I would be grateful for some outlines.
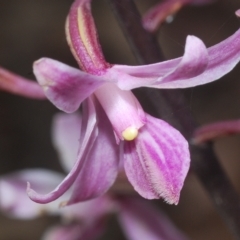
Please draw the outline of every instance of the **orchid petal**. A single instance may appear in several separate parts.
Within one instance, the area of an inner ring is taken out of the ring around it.
[[[0,209],[5,213],[13,217],[21,218],[26,219],[37,217],[45,213],[51,214],[55,214],[59,213],[59,201],[43,206],[31,201],[26,194],[25,190],[27,181],[31,181],[33,185],[39,192],[48,191],[53,188],[65,177],[58,173],[49,170],[35,169],[29,169],[9,174],[1,177],[0,180]]]
[[[119,152],[118,151],[119,147],[116,143],[112,128],[110,123],[105,113],[98,102],[96,100],[95,104],[96,104],[98,127],[98,135],[96,140],[90,149],[89,147],[86,154],[84,157],[86,158],[85,163],[80,172],[75,182],[72,196],[68,203],[71,204],[93,198],[103,194],[111,187],[117,177],[118,169]]]
[[[201,74],[195,77],[184,80],[177,80],[172,82],[166,83],[160,83],[152,87],[163,88],[185,88],[192,87],[209,83],[216,80],[220,78],[232,70],[240,60],[240,29],[228,38],[220,43],[208,48],[209,62],[207,67],[205,71]]]
[[[2,90],[18,95],[30,98],[37,99],[44,99],[46,98],[44,93],[42,89],[37,83],[17,75],[6,70],[2,68],[0,68],[0,90]]]
[[[126,142],[124,144],[124,166],[128,179],[139,194],[145,198],[152,199],[162,197],[167,202],[171,204],[177,204],[179,200],[179,195],[189,168],[190,160],[188,145],[187,141],[184,138],[178,131],[165,122],[147,115],[147,122],[145,126],[141,128],[138,136],[134,141]]]
[[[165,82],[165,77],[168,77],[168,73],[173,74],[177,66],[182,58],[178,58],[160,63],[134,67],[117,65],[113,66],[109,71],[110,71],[116,75],[116,72],[123,72],[122,77],[118,79],[118,86],[122,89],[127,90],[143,86],[149,87],[160,88],[186,88],[201,85],[212,82],[220,78],[232,70],[240,60],[240,29],[228,38],[218,44],[208,48],[208,64],[205,70],[200,75],[200,71],[197,71],[196,70],[197,76],[193,76],[189,75],[184,79],[184,74],[178,79],[173,79],[169,81]]]
[[[203,72],[206,68],[208,64],[208,53],[206,48],[204,44],[200,39],[195,37],[196,36],[188,36],[186,40],[186,45],[184,54],[180,62],[175,70],[167,75],[157,80],[157,82],[172,82],[176,80],[188,79],[189,78],[197,76]]]
[[[159,209],[156,209],[146,201],[135,198],[124,198],[119,200],[121,207],[118,216],[121,225],[128,240],[137,240],[141,239],[154,240],[185,240],[187,239],[173,224]]]
[[[90,147],[91,148],[97,136],[96,121],[96,112],[93,104],[90,98],[89,98],[86,104],[83,104],[83,112],[84,112],[82,121],[82,125],[81,129],[84,129],[84,135],[81,140],[81,137],[80,140],[80,147],[76,162],[70,172],[65,178],[54,190],[47,194],[39,194],[32,189],[31,188],[30,183],[28,183],[27,190],[28,195],[30,199],[36,202],[41,203],[48,203],[53,201],[57,199],[65,193],[70,187],[76,179],[84,163],[85,158],[84,157],[84,156]]]
[[[69,114],[59,113],[54,116],[52,127],[52,140],[53,144],[58,152],[60,162],[63,168],[68,172],[70,171],[74,164],[76,160],[77,155],[79,146],[79,141],[81,129],[81,115],[79,114]]]
[[[40,85],[42,86],[47,97],[56,107],[65,112],[70,113],[76,111],[79,107],[82,102],[89,96],[100,86],[106,81],[103,78],[86,73],[62,63],[55,60],[46,58],[42,58],[34,63],[33,70],[34,68],[34,73]]]
[[[109,71],[122,71],[130,75],[118,79],[118,85],[121,89],[128,90],[139,87],[143,86],[152,87],[158,87],[159,84],[160,88],[164,83],[170,85],[177,81],[185,81],[182,79],[188,79],[197,76],[202,73],[206,69],[208,62],[208,54],[205,46],[201,40],[193,36],[188,36],[186,42],[185,51],[183,57],[160,63],[142,66],[134,67],[115,66]]]
[[[81,69],[89,73],[95,74],[97,75],[111,65],[105,61],[98,39],[93,17],[91,13],[91,0],[75,0],[72,5],[66,22],[66,30],[67,40],[71,50]]]

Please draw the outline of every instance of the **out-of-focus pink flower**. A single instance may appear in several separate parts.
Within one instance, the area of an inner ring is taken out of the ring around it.
[[[31,180],[35,183],[35,187],[39,190],[45,190],[53,186],[61,175],[55,172],[41,169],[29,169],[13,173],[0,177],[0,211],[13,218],[22,219],[32,219],[44,215],[59,215],[63,223],[50,228],[43,235],[42,240],[89,240],[98,239],[102,234],[106,228],[106,221],[109,214],[117,214],[124,233],[129,240],[137,240],[142,238],[152,240],[162,239],[167,240],[185,240],[187,239],[170,221],[161,211],[152,207],[148,202],[136,197],[116,197],[106,196],[68,206],[59,208],[56,201],[45,205],[39,204],[31,201],[26,195],[24,186],[27,180]]]
[[[209,124],[204,125],[196,129],[193,135],[192,142],[195,144],[200,144],[209,141],[211,141],[217,138],[223,137],[229,135],[235,134],[239,134],[240,132],[240,120],[228,120],[226,121],[222,121],[216,122]]]
[[[154,240],[187,240],[187,237],[183,235],[163,213],[149,204],[149,203],[139,198],[127,197],[121,198],[115,198],[114,203],[115,208],[114,211],[116,213],[124,234],[128,240],[137,240],[141,239]],[[96,239],[99,235],[93,234],[97,232],[96,226],[100,223],[95,221],[95,225],[81,226],[76,223],[70,226],[60,226],[50,229],[45,235],[44,240],[85,240]],[[84,232],[85,235],[81,234]],[[80,203],[76,205],[83,204]]]
[[[214,81],[230,71],[238,62],[240,58],[240,30],[226,40],[208,49],[204,45],[201,40],[193,36],[188,36],[183,57],[159,63],[135,67],[109,64],[105,60],[98,42],[93,18],[91,14],[91,0],[76,0],[73,4],[67,19],[66,27],[67,37],[72,52],[83,71],[68,66],[55,60],[44,58],[34,63],[34,73],[39,83],[43,88],[48,99],[60,109],[69,113],[76,111],[83,101],[83,108],[82,119],[78,125],[81,127],[78,156],[69,174],[55,190],[45,195],[38,194],[28,185],[28,195],[34,201],[41,203],[48,203],[58,198],[74,184],[74,190],[68,204],[74,203],[99,196],[107,191],[113,184],[117,176],[119,164],[124,166],[127,177],[137,192],[147,199],[162,198],[169,203],[177,204],[184,180],[188,171],[190,159],[187,141],[178,131],[162,120],[154,118],[145,113],[137,100],[130,90],[137,87],[170,88],[181,88],[192,87]]]
[[[32,219],[44,215],[59,215],[66,224],[64,225],[52,228],[48,230],[42,239],[47,240],[53,239],[60,240],[77,240],[81,239],[86,240],[95,239],[102,233],[105,228],[104,224],[103,217],[113,211],[113,202],[107,197],[103,197],[66,207],[61,207],[66,199],[70,198],[70,192],[65,193],[58,201],[43,205],[33,202],[28,197],[25,190],[26,186],[26,181],[31,181],[36,189],[39,191],[47,191],[57,185],[57,183],[63,179],[63,175],[52,171],[41,169],[27,169],[0,177],[0,210],[11,218],[26,219]]]
[[[165,21],[166,21],[179,11],[183,6],[188,5],[200,5],[209,4],[214,2],[217,0],[164,0],[154,6],[150,9],[144,14],[142,22],[145,29],[150,32],[154,32],[158,30],[159,26]]]

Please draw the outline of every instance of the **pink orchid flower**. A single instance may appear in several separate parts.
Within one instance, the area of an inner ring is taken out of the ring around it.
[[[78,125],[81,130],[78,154],[75,163],[66,177],[54,190],[47,194],[39,194],[33,190],[29,183],[27,190],[29,197],[34,201],[40,203],[47,203],[55,200],[65,193],[73,185],[74,190],[68,204],[79,202],[99,196],[106,192],[113,184],[117,176],[120,166],[124,166],[125,171],[128,179],[138,193],[145,198],[150,199],[162,198],[168,203],[177,204],[183,184],[189,168],[190,160],[188,144],[181,134],[167,123],[145,113],[137,100],[130,90],[139,87],[168,88],[186,88],[208,83],[220,78],[233,69],[240,59],[240,30],[226,40],[212,47],[207,49],[201,40],[193,36],[188,36],[183,57],[155,64],[136,66],[112,65],[106,62],[99,45],[93,18],[91,14],[91,0],[76,0],[73,4],[67,19],[66,27],[67,37],[71,50],[83,71],[71,67],[52,59],[43,58],[34,63],[34,73],[39,83],[43,88],[48,99],[61,110],[70,113],[76,111],[82,103],[83,107],[82,118]],[[70,129],[73,126],[65,126]]]
[[[118,219],[125,235],[127,239],[132,240],[144,239],[153,240],[159,239],[170,240],[185,240],[187,239],[160,210],[153,207],[148,202],[143,200],[138,197],[107,195],[91,200],[79,203],[69,206],[64,206],[64,201],[71,196],[73,189],[68,190],[60,199],[44,205],[33,202],[27,196],[25,190],[26,182],[31,181],[34,187],[41,192],[48,191],[64,178],[63,174],[48,170],[40,169],[27,169],[5,175],[0,177],[0,207],[1,211],[12,218],[25,219],[32,219],[44,214],[53,215],[59,215],[63,223],[55,226],[51,228],[44,233],[43,240],[91,240],[96,239],[102,234],[106,227],[107,216],[114,213],[117,214]],[[61,165],[65,171],[71,169],[77,154],[79,133],[78,122],[82,116],[75,114],[58,114],[53,121],[53,132],[52,130],[53,143],[59,155]]]
[[[154,32],[157,31],[160,26],[163,22],[168,20],[168,17],[172,17],[172,15],[176,14],[183,6],[188,5],[200,5],[209,4],[214,2],[217,0],[164,0],[154,6],[145,13],[142,20],[144,28],[150,32]]]

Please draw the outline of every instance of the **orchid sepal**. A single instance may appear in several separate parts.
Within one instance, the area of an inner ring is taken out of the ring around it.
[[[207,66],[202,73],[196,74],[196,76],[188,77],[184,78],[184,75],[179,79],[175,79],[167,82],[163,81],[165,76],[166,76],[174,70],[181,60],[183,58],[178,58],[159,63],[152,64],[140,66],[133,66],[115,65],[112,67],[113,71],[120,71],[127,74],[128,78],[118,79],[118,86],[122,89],[128,90],[139,87],[148,87],[164,89],[185,88],[194,87],[200,85],[206,84],[217,80],[222,77],[228,73],[237,65],[240,60],[240,28],[232,35],[226,39],[219,43],[207,49],[208,58],[208,62]],[[137,84],[139,80],[140,84]]]
[[[210,141],[212,141],[218,138],[226,136],[240,133],[240,120],[228,120],[226,121],[222,121],[216,122],[209,124],[204,125],[196,129],[193,135],[192,139],[192,143],[197,144],[201,144]]]
[[[77,110],[82,102],[88,97],[100,86],[106,82],[103,78],[89,74],[52,59],[42,58],[35,62],[33,66],[34,73],[40,85],[43,89],[47,97],[55,106],[64,111],[68,113],[71,113]]]
[[[77,0],[72,4],[66,23],[66,30],[67,40],[71,50],[75,58],[79,64],[80,68],[85,71],[97,75],[101,75],[101,72],[105,70],[106,68],[110,67],[110,64],[106,62],[101,49],[100,45],[98,41],[97,36],[94,20],[91,13],[91,3],[90,5],[91,0]]]
[[[74,183],[73,188],[73,193],[67,204],[70,205],[79,202],[91,199],[98,197],[102,195],[112,186],[115,181],[117,177],[119,164],[119,148],[116,143],[113,131],[111,127],[111,124],[102,108],[98,102],[97,99],[93,99],[97,120],[97,137],[93,144],[89,148],[89,143],[82,160],[84,163],[81,170],[78,175]]]
[[[41,87],[37,84],[37,82],[32,81],[13,73],[1,67],[0,68],[0,90],[3,90],[11,93],[29,98],[43,100],[41,99],[46,99],[44,92]]]
[[[34,201],[38,203],[48,203],[58,198],[62,195],[73,185],[73,192],[66,204],[68,205],[100,196],[110,188],[116,179],[118,171],[118,147],[115,141],[113,132],[109,126],[110,123],[98,102],[92,97],[84,104],[82,124],[80,136],[80,146],[76,162],[70,172],[59,185],[59,186],[49,193],[44,195],[36,193],[33,189],[32,190],[29,182],[27,185],[27,192],[29,197]]]
[[[33,190],[29,182],[27,184],[27,193],[30,199],[35,202],[45,204],[53,201],[57,199],[65,193],[69,189],[76,179],[78,175],[81,170],[84,163],[82,160],[84,156],[88,150],[94,143],[98,135],[98,131],[96,125],[96,113],[93,102],[90,98],[86,103],[87,106],[85,107],[86,111],[83,118],[82,123],[83,127],[81,128],[84,133],[82,137],[81,135],[80,141],[81,145],[74,165],[69,173],[59,185],[53,190],[49,193],[45,194],[40,194]]]

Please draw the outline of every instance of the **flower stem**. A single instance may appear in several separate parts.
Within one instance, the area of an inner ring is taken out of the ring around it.
[[[215,207],[237,240],[240,239],[240,200],[236,192],[229,179],[222,168],[214,152],[211,144],[206,144],[199,146],[190,145],[192,160],[191,166],[197,176],[208,193]],[[147,32],[142,26],[141,17],[133,1],[131,0],[108,0],[115,14],[118,19],[124,33],[139,63],[146,64],[162,61],[163,59],[161,51],[156,39],[153,35]],[[144,102],[148,99],[150,99],[150,106],[156,110],[155,114],[164,118],[172,116],[171,123],[173,125],[179,129],[187,139],[191,138],[193,132],[197,125],[191,114],[191,112],[186,103],[183,95],[180,90],[166,90],[144,89],[144,93],[142,90],[136,92],[136,95],[145,93],[146,98]]]

